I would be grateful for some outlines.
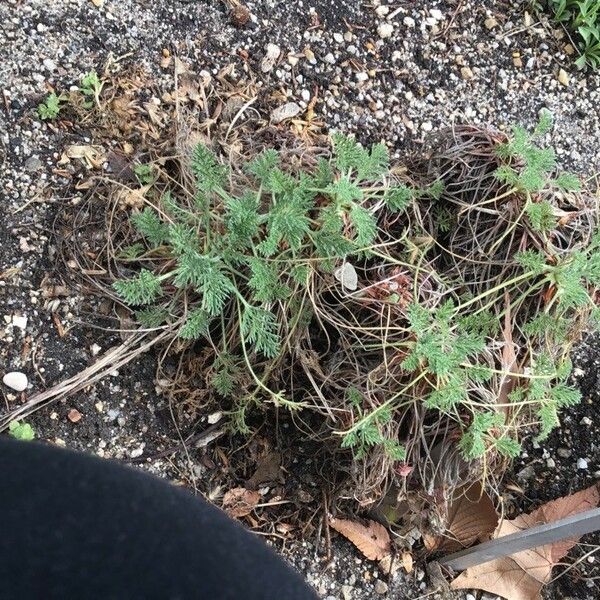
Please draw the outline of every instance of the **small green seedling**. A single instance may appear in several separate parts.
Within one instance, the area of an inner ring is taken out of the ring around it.
[[[104,85],[98,76],[95,70],[92,70],[82,77],[79,87],[80,91],[86,99],[83,104],[84,108],[91,109],[94,105],[100,107],[99,97]]]
[[[151,164],[141,164],[134,166],[133,170],[137,178],[141,185],[147,185],[152,184],[154,180],[153,169]]]
[[[43,120],[53,120],[59,115],[61,108],[61,103],[65,99],[61,96],[57,96],[57,94],[53,92],[47,96],[44,102],[40,103],[37,108],[38,116]]]
[[[24,441],[30,441],[35,439],[35,433],[33,429],[30,424],[14,420],[9,423],[9,435],[16,439]]]

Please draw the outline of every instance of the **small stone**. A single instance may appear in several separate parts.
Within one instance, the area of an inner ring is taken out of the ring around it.
[[[130,457],[132,458],[136,458],[141,457],[144,451],[144,443],[137,448],[133,449],[129,452]]]
[[[547,459],[546,464],[548,468],[555,468],[556,464],[554,460],[551,457]]]
[[[406,16],[403,20],[403,24],[408,27],[411,28],[415,27],[416,23],[414,19],[412,17]]]
[[[564,50],[567,55],[572,56],[574,53],[575,55],[575,49],[573,45],[571,44],[567,44],[566,46],[565,44]]]
[[[368,74],[365,72],[357,72],[355,76],[357,80],[357,81],[362,82],[367,81],[369,78]]]
[[[468,594],[465,596],[465,600],[476,600],[475,596],[472,595],[472,594]]]
[[[97,356],[101,350],[101,348],[98,344],[94,343],[90,348],[91,355],[93,356]]]
[[[42,168],[43,164],[37,157],[30,157],[25,161],[24,166],[27,171],[31,172],[35,172]]]
[[[570,449],[564,448],[560,447],[562,448],[558,448],[557,453],[561,458],[570,458],[572,452]]]
[[[324,62],[331,64],[335,64],[336,60],[334,54],[330,52],[331,53],[326,54],[323,60],[324,60]]]
[[[82,417],[82,415],[77,409],[73,408],[68,412],[67,416],[68,420],[72,422],[72,423],[76,423],[80,421]]]
[[[388,590],[388,585],[384,582],[380,580],[377,580],[374,587],[376,593],[382,595],[383,595],[387,594]]]
[[[28,381],[27,377],[24,373],[20,372],[10,372],[5,374],[2,381],[9,388],[18,392],[22,392],[26,389],[28,385]]]
[[[114,421],[118,418],[120,414],[120,410],[116,409],[109,409],[107,412],[108,419],[111,421]]]
[[[287,119],[295,117],[300,112],[301,108],[297,103],[293,102],[289,102],[273,110],[271,114],[271,120],[274,124],[278,124]]]
[[[279,46],[269,43],[266,47],[266,53],[261,62],[261,70],[264,74],[272,70],[275,64],[281,53]]]
[[[579,458],[577,461],[577,468],[581,470],[587,470],[588,468],[588,462],[587,460],[583,458]]]
[[[344,39],[344,36],[340,33],[334,33],[333,36],[335,42],[338,43],[343,43]]]
[[[298,64],[299,60],[299,58],[293,54],[289,53],[291,54],[288,54],[287,59],[288,63],[292,66],[296,66]]]
[[[218,412],[211,413],[207,418],[207,422],[211,425],[215,424],[220,421],[222,417],[222,412],[220,411],[216,411]]]
[[[341,589],[342,595],[344,600],[352,600],[352,594],[353,590],[352,586],[348,585],[342,585]]]
[[[496,27],[498,23],[494,17],[488,17],[484,22],[485,27],[489,30],[491,30]]]
[[[421,123],[421,129],[426,132],[428,132],[432,131],[433,127],[432,123],[428,121]]]
[[[561,68],[559,71],[558,76],[558,80],[563,86],[568,87],[570,82],[570,79],[568,74],[565,70]]]
[[[592,420],[589,417],[585,416],[581,419],[580,424],[582,425],[589,426],[592,424]]]
[[[16,315],[12,317],[12,323],[13,327],[15,327],[24,331],[26,329],[27,323],[28,320],[26,316],[16,316]]]
[[[390,9],[389,6],[384,5],[377,7],[375,10],[376,14],[380,17],[384,17],[388,14]]]
[[[461,71],[461,76],[464,80],[468,80],[473,79],[474,75],[472,71],[469,67],[465,66],[461,68],[460,73]]]
[[[56,68],[56,64],[51,58],[47,58],[43,60],[43,64],[46,70],[50,72],[54,71]]]
[[[518,55],[513,55],[513,62],[514,66],[518,68],[522,68],[523,64],[521,57]]]
[[[391,37],[393,33],[394,29],[393,24],[389,23],[383,23],[378,26],[377,30],[378,34],[381,39],[385,39]]]
[[[441,10],[437,9],[432,9],[428,12],[430,12],[431,17],[437,21],[440,21],[444,19],[444,16]]]
[[[535,470],[533,466],[529,465],[521,470],[517,473],[517,478],[524,480],[534,479],[535,475]]]

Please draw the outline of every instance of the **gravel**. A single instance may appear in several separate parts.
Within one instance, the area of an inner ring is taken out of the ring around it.
[[[51,90],[67,91],[92,67],[100,71],[110,56],[116,65],[140,65],[148,74],[148,96],[173,88],[172,68],[161,67],[165,49],[196,71],[214,78],[227,66],[233,79],[256,78],[263,95],[277,98],[280,113],[271,117],[284,128],[291,117],[302,118],[311,103],[317,123],[354,133],[366,144],[384,138],[395,155],[420,147],[428,133],[456,122],[490,123],[502,129],[516,122],[532,126],[541,108],[548,107],[556,117],[552,137],[561,165],[587,177],[600,169],[600,77],[575,70],[564,32],[525,14],[529,2],[492,0],[381,2],[361,5],[353,0],[306,0],[297,4],[275,0],[246,1],[251,16],[248,22],[230,17],[223,1],[107,0],[103,3],[84,0],[6,0],[0,4],[0,186],[0,364],[25,376],[31,390],[40,390],[84,369],[103,351],[121,342],[119,336],[80,325],[87,322],[98,326],[97,307],[55,275],[57,256],[52,234],[54,219],[64,195],[75,205],[81,196],[56,166],[66,143],[90,143],[84,128],[67,129],[39,120],[34,109]],[[51,441],[108,457],[127,459],[149,456],[176,440],[168,405],[154,381],[154,357],[144,356],[87,392],[43,410],[33,421],[38,434]],[[567,413],[562,426],[540,449],[530,442],[514,470],[525,493],[521,499],[507,498],[516,510],[524,510],[599,480],[598,374],[600,370],[600,342],[592,337],[575,356],[577,379],[586,393],[583,404]],[[427,592],[427,579],[423,570],[385,580],[374,577],[373,565],[361,559],[348,543],[334,538],[335,561],[325,573],[314,559],[316,550],[308,541],[290,545],[286,553],[324,598],[372,598],[387,586],[393,598],[414,598]],[[552,586],[548,594],[583,599],[598,597],[596,564],[586,561]],[[143,462],[143,468],[172,478],[194,471],[184,459]],[[11,406],[22,397],[2,387],[3,400]],[[74,424],[67,416],[74,408],[83,416]]]

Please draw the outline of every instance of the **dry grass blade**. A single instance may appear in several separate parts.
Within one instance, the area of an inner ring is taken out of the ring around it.
[[[74,376],[48,389],[33,396],[24,404],[14,409],[0,417],[0,431],[6,429],[11,421],[24,418],[51,402],[63,399],[80,390],[100,380],[112,372],[127,364],[137,356],[147,351],[156,344],[163,341],[169,335],[165,332],[149,339],[148,333],[140,333],[133,335],[124,343],[103,355],[97,362]]]

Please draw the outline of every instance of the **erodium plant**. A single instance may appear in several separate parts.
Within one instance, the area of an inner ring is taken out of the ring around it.
[[[323,429],[356,459],[377,466],[377,482],[392,476],[398,462],[432,462],[440,445],[456,448],[464,460],[479,464],[519,454],[522,428],[536,426],[542,439],[558,424],[559,408],[578,402],[579,395],[568,383],[568,349],[594,310],[594,291],[600,284],[600,238],[597,234],[574,247],[553,251],[564,217],[555,200],[556,194],[575,194],[579,182],[568,174],[556,174],[554,154],[536,144],[536,136],[549,128],[544,116],[533,136],[519,128],[494,150],[500,165],[494,175],[502,198],[510,198],[516,215],[508,227],[524,232],[518,253],[511,257],[510,274],[473,289],[439,258],[444,242],[427,231],[423,210],[439,216],[435,231],[450,231],[462,214],[446,200],[444,176],[416,184],[394,175],[383,143],[366,150],[349,137],[334,134],[331,155],[303,168],[292,168],[275,150],[266,150],[242,167],[225,164],[205,145],[196,146],[190,161],[196,184],[191,202],[149,180],[149,205],[130,217],[138,238],[121,250],[120,259],[132,275],[113,284],[120,297],[134,309],[142,328],[171,330],[204,357],[207,395],[230,415],[232,428],[248,433],[248,412],[273,405],[290,410],[298,420],[310,409],[322,417]],[[507,363],[507,347],[511,346],[515,359]]]

